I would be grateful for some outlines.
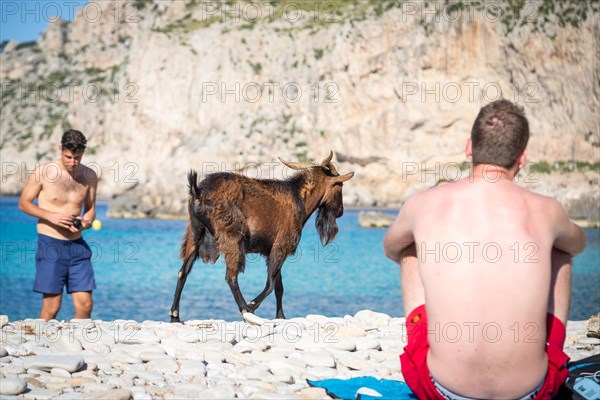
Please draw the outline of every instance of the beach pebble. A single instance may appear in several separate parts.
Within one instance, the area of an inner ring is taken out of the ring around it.
[[[58,396],[59,393],[56,391],[46,389],[38,388],[33,388],[33,389],[22,394],[22,396],[26,399],[42,400],[53,399]]]
[[[355,314],[354,319],[362,323],[366,330],[372,330],[380,328],[389,325],[391,317],[386,314],[376,312],[368,310],[361,310]]]
[[[24,369],[22,365],[17,365],[12,363],[8,363],[6,364],[0,364],[0,372],[5,375],[13,374],[14,375],[18,375],[26,373],[25,367]]]
[[[376,350],[380,350],[381,348],[378,340],[374,338],[368,337],[358,337],[360,338],[355,338],[354,341],[356,345],[356,349],[357,351],[362,350],[372,349]]]
[[[36,356],[26,357],[24,360],[24,368],[28,370],[32,368],[45,371],[49,371],[53,368],[60,368],[70,372],[75,372],[82,368],[84,364],[84,358],[78,355],[56,355],[52,356],[48,355]]]
[[[68,335],[62,335],[59,340],[54,343],[50,346],[55,352],[64,353],[75,353],[80,352],[83,348],[81,343],[78,338],[71,337]]]
[[[154,360],[174,360],[174,357],[172,357],[168,355],[163,351],[144,351],[139,354],[139,358],[144,362],[146,362]]]
[[[94,399],[103,400],[130,400],[132,396],[132,395],[131,391],[124,389],[113,389],[101,394],[97,397],[94,397]]]
[[[235,390],[233,385],[224,383],[207,389],[198,394],[198,399],[231,399],[235,397]]]
[[[350,369],[359,370],[370,369],[371,367],[370,363],[362,358],[348,352],[340,352],[335,356],[336,362]]]
[[[0,358],[8,356],[8,352],[6,348],[2,346],[1,348],[0,346]]]
[[[265,381],[267,377],[272,376],[272,375],[267,366],[260,364],[239,368],[237,372],[245,377],[245,378],[254,380]]]
[[[305,363],[309,367],[318,367],[335,368],[336,363],[333,357],[329,352],[325,351],[306,351],[302,353],[294,353],[290,355],[289,359],[298,359]]]
[[[581,338],[577,341],[581,344],[590,345],[600,345],[600,338],[590,337],[583,337],[585,338]]]
[[[156,360],[157,359],[149,361],[146,365],[147,371],[154,371],[163,373],[172,372],[176,372],[179,368],[179,364],[174,360],[168,360],[162,359]]]
[[[333,332],[333,336],[337,338],[355,338],[362,337],[366,336],[366,332],[364,328],[355,323],[350,324],[337,326],[337,329]]]
[[[15,376],[9,376],[0,378],[0,395],[18,395],[22,393],[26,390],[27,386],[27,382],[23,379],[19,378]]]
[[[68,371],[64,369],[60,368],[52,368],[50,371],[51,374],[56,376],[69,378],[71,377],[71,373]]]
[[[356,344],[353,340],[345,338],[340,338],[342,339],[333,339],[333,343],[331,345],[332,348],[335,349],[349,351],[355,351],[356,349]]]
[[[8,325],[9,321],[9,317],[6,315],[0,315],[0,328],[4,327],[4,326]]]
[[[206,366],[203,361],[197,360],[179,360],[180,366],[178,373],[184,376],[206,376]]]
[[[243,319],[250,324],[255,325],[263,325],[266,321],[266,320],[253,314],[253,313],[246,312],[242,314]]]

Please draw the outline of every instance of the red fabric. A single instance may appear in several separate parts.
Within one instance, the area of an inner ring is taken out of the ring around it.
[[[421,305],[411,312],[406,320],[406,326],[408,338],[404,353],[400,355],[402,373],[407,384],[419,399],[426,400],[445,400],[432,383],[426,361],[429,348],[427,333],[428,322],[425,305]],[[534,400],[542,400],[551,399],[565,382],[569,372],[566,367],[569,357],[562,351],[566,334],[566,330],[562,322],[552,315],[547,314],[547,342],[546,349],[548,360],[548,372],[541,388]]]

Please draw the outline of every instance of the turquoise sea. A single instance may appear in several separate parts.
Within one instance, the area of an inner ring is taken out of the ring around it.
[[[335,241],[325,249],[320,245],[314,225],[314,217],[306,224],[297,253],[286,261],[283,268],[284,296],[284,310],[288,318],[317,314],[332,316],[352,315],[363,308],[398,316],[403,316],[400,286],[399,267],[383,256],[382,242],[386,229],[362,229],[357,222],[358,210],[347,210],[338,221],[340,232]],[[85,232],[85,238],[94,252],[93,260],[98,288],[94,293],[94,318],[103,320],[130,319],[138,321],[151,320],[169,320],[168,314],[172,301],[180,264],[178,257],[180,239],[186,223],[181,220],[135,220],[106,218],[107,204],[99,203],[97,218],[102,221],[102,230]],[[35,219],[24,214],[18,210],[16,197],[0,197],[0,314],[7,314],[11,320],[37,317],[42,296],[32,291],[35,269],[36,240]],[[220,260],[214,266],[197,262],[188,278],[182,297],[180,310],[182,319],[210,319],[239,320],[240,316],[228,286],[224,281],[225,269]],[[600,230],[586,230],[589,243],[584,253],[575,258],[570,320],[586,319],[600,310]],[[240,275],[240,286],[248,301],[263,289],[266,278],[266,266],[261,256],[249,255],[245,274]],[[256,313],[268,319],[275,316],[275,297],[271,294]],[[72,319],[73,311],[70,297],[66,295],[58,319]]]

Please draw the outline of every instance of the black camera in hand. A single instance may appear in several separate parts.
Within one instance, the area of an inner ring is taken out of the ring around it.
[[[82,222],[81,220],[77,218],[77,215],[73,215],[74,220],[73,221],[72,226],[79,230],[80,229],[82,228]]]

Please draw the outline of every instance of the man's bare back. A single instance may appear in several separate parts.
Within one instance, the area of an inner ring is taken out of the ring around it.
[[[435,188],[414,197],[410,203],[419,204],[419,209],[413,216],[414,241],[416,245],[421,275],[425,291],[429,325],[430,350],[428,363],[432,376],[445,387],[467,396],[479,398],[494,398],[500,394],[509,398],[516,397],[533,389],[545,377],[547,366],[545,349],[546,335],[546,317],[550,287],[550,257],[555,237],[555,221],[558,216],[556,201],[531,193],[506,179],[496,181],[496,173],[487,178],[480,176]],[[411,204],[406,204],[406,211],[410,212]]]
[[[563,252],[573,257],[585,248],[585,236],[582,230],[570,221],[562,206],[556,200],[533,193],[516,185],[512,180],[525,163],[525,140],[517,150],[508,140],[508,151],[501,155],[512,157],[508,168],[484,163],[476,163],[471,139],[467,144],[467,158],[473,157],[475,165],[469,176],[455,183],[435,187],[408,199],[384,239],[384,248],[388,257],[401,264],[403,271],[403,291],[415,290],[408,295],[411,307],[426,304],[428,352],[426,356],[426,367],[431,377],[445,389],[458,395],[473,398],[519,398],[535,391],[545,379],[548,369],[546,320],[548,311],[554,312],[554,301],[561,304],[560,318],[566,319],[568,299],[554,299],[559,286],[553,266],[555,254]],[[488,109],[482,121],[495,142],[499,142],[497,130],[503,134],[506,125],[514,124],[514,107],[504,114]],[[429,379],[429,374],[419,374],[422,379]],[[508,108],[506,102],[498,107]]]

